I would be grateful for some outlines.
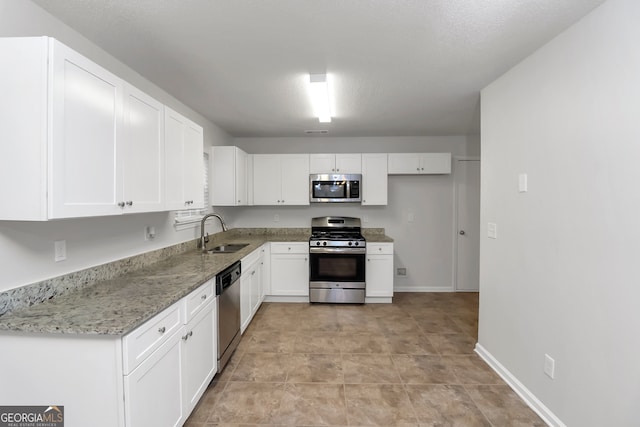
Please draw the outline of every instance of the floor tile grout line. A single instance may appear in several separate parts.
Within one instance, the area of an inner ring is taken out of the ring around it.
[[[485,412],[482,408],[476,401],[470,393],[467,387],[469,385],[462,385],[462,386],[465,392],[476,407],[487,421],[492,427],[501,427],[499,426],[495,426],[494,424],[485,413]]]

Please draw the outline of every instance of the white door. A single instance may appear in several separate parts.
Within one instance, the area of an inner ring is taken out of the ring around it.
[[[478,291],[479,287],[479,236],[480,214],[480,160],[472,160],[456,159],[455,170],[457,217],[456,291]]]
[[[187,119],[184,130],[183,165],[183,191],[187,209],[200,209],[205,208],[204,203],[204,168],[203,155],[204,145],[203,128]]]
[[[281,205],[281,184],[280,155],[254,155],[253,171],[254,205]]]
[[[81,55],[56,41],[52,41],[53,56],[52,69],[52,133],[49,178],[49,218],[63,218],[122,214],[122,208],[117,204],[123,201],[120,147],[122,140],[123,81]]]
[[[383,153],[377,154],[362,154],[362,181],[361,185],[362,197],[362,205],[387,205],[388,182],[387,163],[387,154]]]
[[[281,172],[282,204],[287,205],[309,205],[309,154],[289,154],[281,156]]]
[[[169,210],[178,210],[187,208],[183,191],[184,183],[183,170],[184,158],[185,118],[176,112],[165,106],[165,208]]]
[[[164,208],[164,191],[163,187],[164,173],[164,109],[161,103],[132,86],[125,85],[124,119],[123,168],[123,201],[125,202],[124,213],[160,211]]]

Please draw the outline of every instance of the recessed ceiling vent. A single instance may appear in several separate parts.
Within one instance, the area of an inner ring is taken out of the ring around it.
[[[328,130],[305,130],[304,133],[310,135],[328,134]]]

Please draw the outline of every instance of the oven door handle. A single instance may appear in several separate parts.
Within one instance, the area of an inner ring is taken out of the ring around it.
[[[365,254],[367,250],[363,247],[352,247],[342,248],[320,247],[310,247],[310,253],[314,253],[319,254],[323,253],[332,254]]]

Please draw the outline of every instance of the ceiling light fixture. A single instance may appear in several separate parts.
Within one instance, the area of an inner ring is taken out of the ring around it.
[[[315,113],[321,123],[327,123],[331,122],[330,104],[328,83],[326,74],[310,74],[310,92],[311,98],[315,111]]]

